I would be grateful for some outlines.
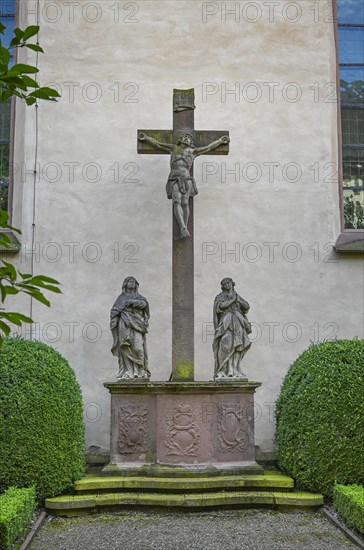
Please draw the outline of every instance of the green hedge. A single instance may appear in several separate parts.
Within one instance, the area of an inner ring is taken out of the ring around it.
[[[71,486],[75,480],[81,478],[84,472],[84,433],[82,400],[79,386],[73,371],[65,359],[51,347],[39,342],[16,339],[6,339],[0,351],[0,491],[10,486],[27,487],[35,485],[37,496],[40,499],[58,494]]]
[[[364,534],[364,487],[357,485],[350,485],[346,486],[337,484],[334,490],[334,502],[333,500],[334,507],[348,523],[350,525],[357,529],[360,533]]]
[[[364,342],[359,340],[339,340],[313,345],[300,355],[290,368],[284,380],[276,406],[278,459],[280,467],[295,479],[299,487],[313,491],[318,491],[328,496],[332,496],[335,482],[345,484],[364,483],[364,463],[363,459],[364,441]]]
[[[12,544],[23,531],[30,522],[32,518],[36,504],[36,497],[34,487],[21,489],[10,487],[4,494],[0,495],[0,548],[6,550],[10,548]]]

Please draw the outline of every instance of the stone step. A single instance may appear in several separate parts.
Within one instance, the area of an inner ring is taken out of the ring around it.
[[[149,477],[165,477],[169,478],[182,477],[203,477],[235,475],[263,475],[264,469],[254,461],[245,461],[242,463],[229,463],[225,464],[221,463],[207,464],[195,464],[187,466],[159,464],[144,464],[137,466],[133,463],[110,463],[102,469],[102,475],[108,476]]]
[[[77,494],[108,492],[132,490],[176,491],[174,492],[187,491],[197,491],[220,490],[245,489],[249,490],[256,489],[275,490],[279,489],[288,491],[294,489],[294,483],[293,479],[278,472],[269,472],[262,475],[241,475],[194,477],[181,477],[165,478],[161,477],[99,476],[98,477],[91,475],[85,477],[75,483],[74,489]]]
[[[288,509],[305,510],[319,508],[323,503],[322,495],[296,491],[291,493],[274,491],[261,491],[257,492],[249,491],[214,492],[181,494],[161,493],[138,493],[134,492],[90,494],[86,495],[70,495],[51,498],[46,499],[45,504],[47,510],[50,514],[64,516],[71,516],[103,511],[105,509],[117,509],[124,506],[154,506],[186,508],[200,508],[216,506],[227,506],[236,505],[254,507],[267,506],[282,509]]]

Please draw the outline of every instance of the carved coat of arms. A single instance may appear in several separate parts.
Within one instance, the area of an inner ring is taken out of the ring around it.
[[[243,452],[246,448],[246,441],[244,421],[244,410],[235,404],[230,404],[224,403],[219,406],[218,423],[218,437],[220,450],[224,452]]]
[[[181,405],[174,409],[172,417],[166,421],[165,444],[168,449],[167,455],[193,456],[197,456],[198,454],[200,439],[200,432],[195,420],[195,414],[192,407],[188,405]]]
[[[149,429],[148,418],[148,411],[146,405],[138,405],[135,403],[127,403],[119,407],[119,451],[121,454],[128,453],[140,453],[147,452],[148,448]]]

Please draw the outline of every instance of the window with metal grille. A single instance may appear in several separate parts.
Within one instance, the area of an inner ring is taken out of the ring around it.
[[[364,4],[363,0],[337,0],[338,16],[338,39],[340,82],[341,110],[342,140],[343,203],[344,209],[344,229],[364,229]]]

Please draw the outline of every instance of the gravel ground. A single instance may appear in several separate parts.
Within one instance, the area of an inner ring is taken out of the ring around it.
[[[215,510],[198,512],[144,511],[130,511],[67,519],[53,517],[43,525],[30,546],[30,550],[186,550],[330,550],[358,549],[355,545],[348,539],[319,512],[313,513],[286,513],[262,510]]]

